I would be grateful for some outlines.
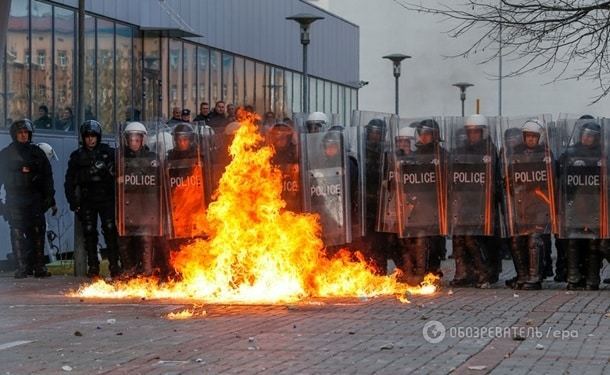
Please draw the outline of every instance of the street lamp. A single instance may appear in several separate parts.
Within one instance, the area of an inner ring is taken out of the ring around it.
[[[308,88],[309,84],[307,66],[307,47],[310,41],[309,32],[309,28],[312,23],[318,20],[324,19],[324,17],[305,13],[301,13],[285,18],[288,20],[293,20],[300,24],[300,39],[303,49],[303,60],[302,64],[303,70],[303,84],[302,95],[303,107],[302,109],[304,113],[309,113],[309,101]]]
[[[465,113],[464,107],[466,96],[466,90],[469,86],[470,87],[475,85],[470,83],[464,82],[459,82],[452,85],[453,86],[458,87],[460,90],[461,110],[461,114],[463,118]]]
[[[400,54],[393,54],[389,55],[383,56],[384,60],[385,59],[391,60],[393,64],[393,74],[395,78],[395,112],[397,116],[399,113],[399,81],[401,65],[402,60],[406,59],[411,58],[411,56]]]

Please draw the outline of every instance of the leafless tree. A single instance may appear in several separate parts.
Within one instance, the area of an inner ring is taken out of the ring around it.
[[[515,68],[502,76],[510,76],[521,75],[532,71],[552,72],[555,81],[569,79],[587,79],[597,82],[597,91],[592,99],[594,104],[610,93],[610,68],[608,54],[608,44],[610,37],[610,1],[594,0],[467,0],[457,5],[452,1],[441,1],[438,5],[430,6],[431,1],[427,0],[418,5],[408,0],[393,0],[399,5],[410,10],[441,16],[455,21],[448,32],[451,37],[457,38],[467,35],[474,35],[475,41],[457,55],[466,57],[475,54],[483,55],[484,63],[500,57],[506,57],[517,62]]]

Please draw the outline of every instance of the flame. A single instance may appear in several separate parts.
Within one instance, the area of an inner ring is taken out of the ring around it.
[[[215,201],[210,204],[206,213],[205,223],[208,237],[184,246],[170,261],[181,276],[181,280],[160,283],[154,278],[141,278],[110,283],[99,281],[83,286],[71,295],[83,297],[124,298],[181,298],[201,300],[210,303],[279,303],[294,302],[310,297],[370,297],[382,295],[397,295],[402,302],[408,302],[407,295],[433,294],[439,277],[428,275],[420,287],[412,287],[398,281],[399,272],[388,276],[377,276],[361,254],[341,250],[331,260],[325,255],[318,216],[313,214],[299,214],[284,210],[286,203],[281,199],[282,173],[269,162],[275,150],[265,145],[252,119],[248,118],[242,122],[229,149],[232,159],[221,178]],[[170,319],[192,314],[181,312]]]
[[[199,305],[195,305],[192,309],[186,309],[175,312],[171,312],[165,315],[165,318],[172,320],[183,320],[190,319],[196,317],[203,317],[207,316],[207,312]]]

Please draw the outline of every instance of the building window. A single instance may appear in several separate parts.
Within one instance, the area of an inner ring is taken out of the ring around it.
[[[59,64],[60,66],[65,68],[67,65],[67,54],[65,50],[61,50],[59,51],[58,52],[58,56]]]
[[[46,51],[44,50],[38,50],[37,53],[37,59],[38,65],[43,66],[45,65],[46,59]]]

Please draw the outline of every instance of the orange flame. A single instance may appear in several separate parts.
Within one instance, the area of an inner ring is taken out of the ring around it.
[[[368,297],[382,295],[399,295],[402,302],[408,302],[406,294],[433,294],[439,279],[429,274],[420,287],[411,287],[398,281],[398,273],[388,276],[377,276],[358,251],[354,255],[343,249],[332,259],[326,258],[320,234],[321,228],[317,215],[296,213],[284,210],[286,204],[281,198],[282,174],[269,163],[274,152],[272,148],[263,144],[263,140],[252,120],[248,119],[242,122],[230,147],[231,161],[221,179],[215,201],[210,204],[206,213],[207,239],[198,240],[184,247],[172,259],[172,263],[183,279],[160,284],[155,278],[140,278],[111,284],[100,281],[82,287],[72,295],[82,297],[126,298],[131,297],[158,298],[187,298],[213,303],[268,303],[293,302],[309,297]]]

